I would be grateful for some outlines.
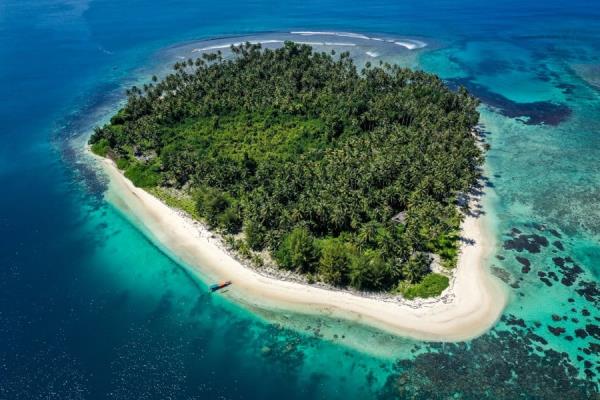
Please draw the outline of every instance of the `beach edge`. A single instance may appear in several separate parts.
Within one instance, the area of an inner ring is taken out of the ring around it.
[[[150,239],[165,247],[187,268],[205,282],[231,280],[234,284],[225,296],[235,302],[253,309],[288,312],[342,319],[375,328],[398,336],[427,341],[450,342],[469,340],[487,332],[499,318],[508,300],[508,293],[500,281],[489,272],[486,263],[494,248],[493,237],[487,231],[482,217],[466,216],[461,226],[463,240],[457,266],[453,273],[450,286],[439,298],[431,299],[394,301],[363,296],[345,291],[332,290],[311,285],[283,280],[264,275],[240,262],[222,246],[218,238],[201,224],[186,216],[183,212],[171,208],[154,196],[130,182],[110,159],[100,157],[86,151],[97,162],[108,179],[108,189],[105,196],[107,200],[133,219]]]

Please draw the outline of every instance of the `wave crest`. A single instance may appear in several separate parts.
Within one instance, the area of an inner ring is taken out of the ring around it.
[[[317,36],[315,35],[323,36],[328,35],[342,37],[347,37],[359,39],[392,43],[404,47],[409,50],[414,50],[426,47],[427,43],[419,40],[406,38],[398,39],[394,39],[378,37],[372,37],[362,34],[350,32],[322,31],[291,31],[290,34],[305,36]]]
[[[211,50],[223,49],[227,49],[233,46],[239,46],[246,43],[255,44],[267,44],[280,43],[284,43],[284,40],[262,40],[260,41],[249,41],[230,43],[226,44],[216,45],[200,48],[196,48],[191,51],[194,52],[201,52]]]

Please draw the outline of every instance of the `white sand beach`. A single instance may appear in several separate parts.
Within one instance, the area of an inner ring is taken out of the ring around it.
[[[174,254],[204,280],[210,283],[222,280],[230,280],[234,283],[224,295],[235,301],[253,308],[298,312],[315,315],[325,315],[369,325],[393,334],[422,340],[441,341],[459,341],[473,338],[487,331],[500,316],[507,301],[507,292],[500,281],[489,273],[485,265],[493,247],[493,240],[485,234],[482,218],[467,217],[463,224],[463,236],[475,242],[463,245],[458,265],[451,280],[451,285],[440,298],[414,301],[368,297],[344,291],[330,290],[311,285],[272,278],[242,264],[225,250],[211,232],[179,211],[172,209],[147,192],[134,186],[116,167],[109,159],[101,159],[101,163],[109,178],[108,199],[142,226],[151,237]]]

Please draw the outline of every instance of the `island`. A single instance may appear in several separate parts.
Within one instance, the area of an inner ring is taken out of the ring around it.
[[[380,328],[422,338],[462,339],[484,332],[498,317],[507,299],[495,280],[480,265],[491,245],[481,237],[465,239],[460,231],[470,224],[472,232],[481,232],[479,220],[469,215],[469,193],[480,178],[484,155],[475,133],[478,101],[463,88],[452,91],[437,76],[384,63],[375,66],[367,62],[360,72],[348,54],[316,52],[308,45],[289,42],[274,50],[248,43],[231,48],[234,57],[226,58],[219,52],[176,63],[173,73],[160,80],[155,76],[143,88],[133,87],[127,91],[127,102],[106,125],[96,128],[89,141],[93,153],[104,158],[111,177],[127,194],[122,197],[153,234],[187,264],[197,264],[209,278],[229,278],[248,303],[286,303],[303,312],[335,311],[347,318],[366,320]],[[403,300],[438,296],[447,289],[453,278],[455,289],[444,301],[422,302],[422,309]],[[461,273],[459,260],[470,240],[472,248]],[[461,274],[462,278],[463,293],[457,293]]]

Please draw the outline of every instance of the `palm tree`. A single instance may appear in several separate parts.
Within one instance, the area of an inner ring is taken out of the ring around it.
[[[408,263],[404,263],[402,270],[403,275],[405,280],[410,283],[412,284],[416,282],[419,278],[419,273]]]
[[[365,265],[355,266],[353,282],[362,287],[387,285],[402,273],[412,282],[417,282],[426,271],[427,261],[409,256],[410,252],[423,251],[427,242],[457,227],[458,221],[453,203],[454,193],[467,191],[479,174],[482,157],[469,130],[478,121],[477,102],[463,90],[455,94],[446,89],[440,80],[428,74],[388,65],[370,66],[361,76],[346,53],[335,59],[326,54],[312,54],[310,47],[286,43],[280,50],[263,50],[261,46],[246,43],[233,49],[237,59],[225,61],[219,53],[177,63],[173,72],[160,82],[155,75],[143,88],[133,87],[127,90],[127,105],[107,126],[96,131],[90,140],[92,144],[102,141],[102,148],[129,162],[147,164],[130,154],[155,154],[153,167],[169,185],[192,190],[205,186],[217,188],[227,197],[240,200],[241,215],[260,224],[267,246],[277,247],[294,226],[304,225],[321,240],[329,236],[359,245],[363,253],[375,251],[378,256],[363,259]],[[382,224],[399,210],[409,210],[406,226]]]
[[[360,248],[364,248],[374,242],[377,234],[377,224],[371,221],[362,226],[359,232],[358,237],[358,243]]]

